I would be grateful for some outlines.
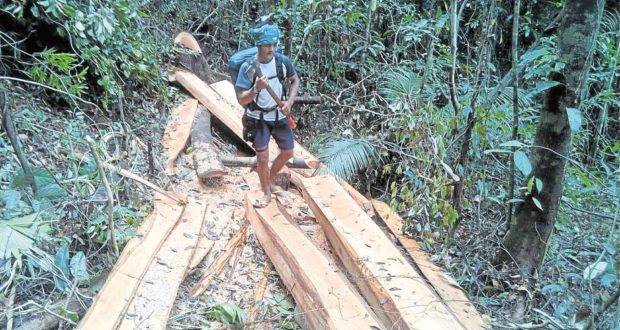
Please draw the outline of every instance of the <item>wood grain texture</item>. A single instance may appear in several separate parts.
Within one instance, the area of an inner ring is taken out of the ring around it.
[[[198,101],[192,98],[188,98],[182,103],[172,109],[171,118],[168,122],[164,132],[163,144],[164,152],[166,159],[166,171],[169,173],[173,173],[175,169],[175,161],[180,153],[184,150],[190,136],[190,133],[196,112]]]
[[[194,252],[205,216],[207,204],[206,200],[198,200],[190,198],[180,220],[169,235],[152,261],[137,289],[118,329],[165,329],[171,311],[180,285],[187,273],[190,260]]]
[[[338,271],[328,260],[312,243],[298,227],[293,224],[273,202],[263,209],[255,209],[252,205],[252,201],[261,196],[260,191],[246,194],[246,215],[256,236],[272,262],[278,273],[300,307],[309,326],[313,329],[372,329],[381,328],[367,308],[366,304],[359,299],[342,277],[338,275]]]
[[[151,261],[165,239],[170,233],[180,218],[184,208],[175,201],[159,193],[156,193],[154,209],[150,218],[143,225],[145,229],[140,229],[138,234],[132,239],[127,244],[97,297],[77,328],[86,330],[97,329],[107,330],[116,328],[119,324],[126,309],[138,285]],[[179,193],[167,192],[180,200],[187,201],[187,195]]]
[[[447,309],[441,300],[427,284],[424,279],[407,261],[382,231],[331,175],[318,177],[302,179],[304,197],[318,220],[332,246],[363,295],[380,318],[385,328],[408,329],[430,329],[434,328],[453,329],[464,329]]]
[[[453,279],[441,272],[440,268],[433,264],[429,259],[427,253],[422,250],[416,241],[402,234],[402,219],[396,213],[391,211],[390,207],[386,203],[376,200],[372,200],[372,204],[376,213],[386,225],[390,231],[402,245],[418,267],[424,277],[442,299],[448,308],[466,329],[484,329],[485,324],[480,315],[462,290]]]

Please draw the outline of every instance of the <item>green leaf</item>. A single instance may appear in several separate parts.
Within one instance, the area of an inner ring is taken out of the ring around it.
[[[584,279],[589,280],[595,279],[595,278],[604,273],[607,268],[607,262],[601,261],[592,264],[585,268],[583,275]]]
[[[537,198],[533,197],[532,196],[532,200],[536,206],[538,208],[542,211],[544,211],[541,203]]]
[[[40,187],[37,191],[35,195],[37,199],[43,198],[47,198],[51,200],[53,200],[65,197],[67,195],[65,190],[57,184],[53,183],[55,184],[51,184]]]
[[[559,82],[550,80],[551,81],[545,81],[536,83],[535,91],[532,93],[537,94],[548,89],[556,86],[560,84]]]
[[[519,65],[524,65],[537,59],[547,54],[548,52],[547,48],[540,48],[542,49],[538,49],[530,51],[529,51],[521,56]]]
[[[83,22],[77,21],[75,24],[75,26],[77,30],[82,32],[85,31],[85,28],[83,24],[81,23]]]
[[[523,174],[523,175],[527,176],[531,173],[532,167],[532,166],[528,157],[524,152],[520,151],[516,151],[514,154],[514,161],[516,166]]]
[[[4,192],[2,197],[4,205],[7,209],[14,209],[18,207],[19,206],[19,202],[21,199],[21,193],[15,190],[8,190]]]
[[[536,188],[538,193],[542,192],[543,186],[543,181],[537,178],[535,179],[536,183]]]
[[[520,203],[524,201],[523,199],[518,198],[514,198],[509,200],[505,203]]]
[[[79,281],[83,281],[88,280],[89,275],[88,274],[86,260],[85,256],[83,252],[79,251],[72,257],[70,263],[70,267],[71,273],[75,279]]]
[[[580,109],[567,107],[566,109],[568,117],[569,125],[571,129],[571,131],[576,132],[578,132],[582,123],[582,113],[578,110]]]
[[[64,279],[65,278],[69,278],[70,273],[69,264],[69,256],[68,245],[67,243],[63,243],[55,255],[54,262],[56,266],[62,273],[64,275],[64,278],[60,278],[54,275],[54,281],[58,289],[62,291],[66,288],[67,284]]]
[[[323,146],[319,153],[319,158],[333,174],[346,180],[354,175],[360,170],[366,168],[372,160],[378,158],[376,150],[368,141],[361,139],[339,138],[341,139],[332,140],[322,144]]]
[[[516,140],[513,140],[505,142],[501,144],[500,145],[500,146],[505,147],[523,147],[526,145],[521,142]]]
[[[72,320],[73,322],[78,323],[79,321],[79,317],[78,313],[70,310],[67,310],[63,308],[61,308],[59,312],[60,315],[67,318]]]
[[[489,149],[484,151],[484,154],[499,153],[511,153],[513,152],[509,150],[499,149]]]
[[[532,189],[534,185],[534,183],[535,177],[533,176],[528,180],[527,185],[527,192],[531,194],[532,193]]]

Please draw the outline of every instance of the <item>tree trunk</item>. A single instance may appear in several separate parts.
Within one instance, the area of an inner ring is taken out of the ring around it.
[[[515,261],[524,272],[531,273],[538,268],[543,260],[548,241],[552,233],[562,191],[563,175],[570,144],[571,134],[566,107],[579,108],[579,84],[586,81],[587,75],[586,59],[594,39],[597,22],[600,18],[596,2],[588,0],[569,0],[566,4],[566,13],[559,27],[559,60],[567,65],[562,71],[553,73],[551,79],[562,83],[548,91],[541,111],[533,149],[530,157],[533,169],[528,180],[533,176],[541,180],[543,184],[541,191],[533,187],[531,193],[523,197],[524,201],[517,206],[514,223],[504,239],[504,248],[499,255],[499,261],[504,262]],[[542,210],[535,205],[536,201],[540,202]]]

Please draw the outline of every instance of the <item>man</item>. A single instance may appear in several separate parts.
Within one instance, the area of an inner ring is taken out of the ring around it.
[[[248,70],[252,65],[247,62],[242,64],[235,84],[237,97],[240,104],[246,108],[246,114],[257,121],[256,125],[257,129],[253,145],[257,155],[257,171],[264,196],[254,202],[255,207],[265,207],[270,202],[272,193],[276,194],[283,192],[282,188],[275,185],[273,180],[289,159],[293,157],[294,141],[293,131],[287,119],[298,91],[299,81],[296,71],[289,58],[276,52],[280,32],[277,26],[266,24],[253,31],[255,44],[258,48],[257,60],[260,64],[260,70],[263,75],[259,77],[248,77]],[[291,82],[289,95],[282,108],[278,107],[276,102],[265,88],[269,85],[282,100],[284,87],[278,78],[276,64],[276,55],[283,66],[284,76]],[[269,139],[272,135],[281,151],[269,169]]]

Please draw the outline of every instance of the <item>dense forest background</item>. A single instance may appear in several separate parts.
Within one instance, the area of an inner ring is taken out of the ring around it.
[[[345,1],[191,1],[65,0],[5,1],[0,1],[0,107],[3,127],[0,138],[0,325],[17,314],[60,305],[59,314],[75,323],[80,316],[62,301],[72,295],[90,296],[101,284],[116,258],[108,247],[111,233],[122,248],[150,209],[150,191],[111,173],[115,197],[113,234],[107,224],[106,195],[85,137],[90,135],[100,142],[97,151],[102,157],[164,186],[169,182],[162,167],[160,138],[170,109],[181,97],[179,88],[168,82],[166,69],[182,51],[171,46],[175,34],[189,30],[201,43],[212,70],[226,74],[228,56],[252,44],[247,32],[261,17],[270,15],[285,33],[280,46],[297,66],[303,94],[324,96],[322,106],[297,105],[293,112],[298,122],[297,139],[321,157],[330,170],[376,198],[385,200],[407,220],[403,230],[418,240],[440,266],[450,272],[483,314],[498,328],[579,328],[620,329],[619,232],[620,191],[620,4],[617,0]],[[230,143],[216,129],[220,143]]]

